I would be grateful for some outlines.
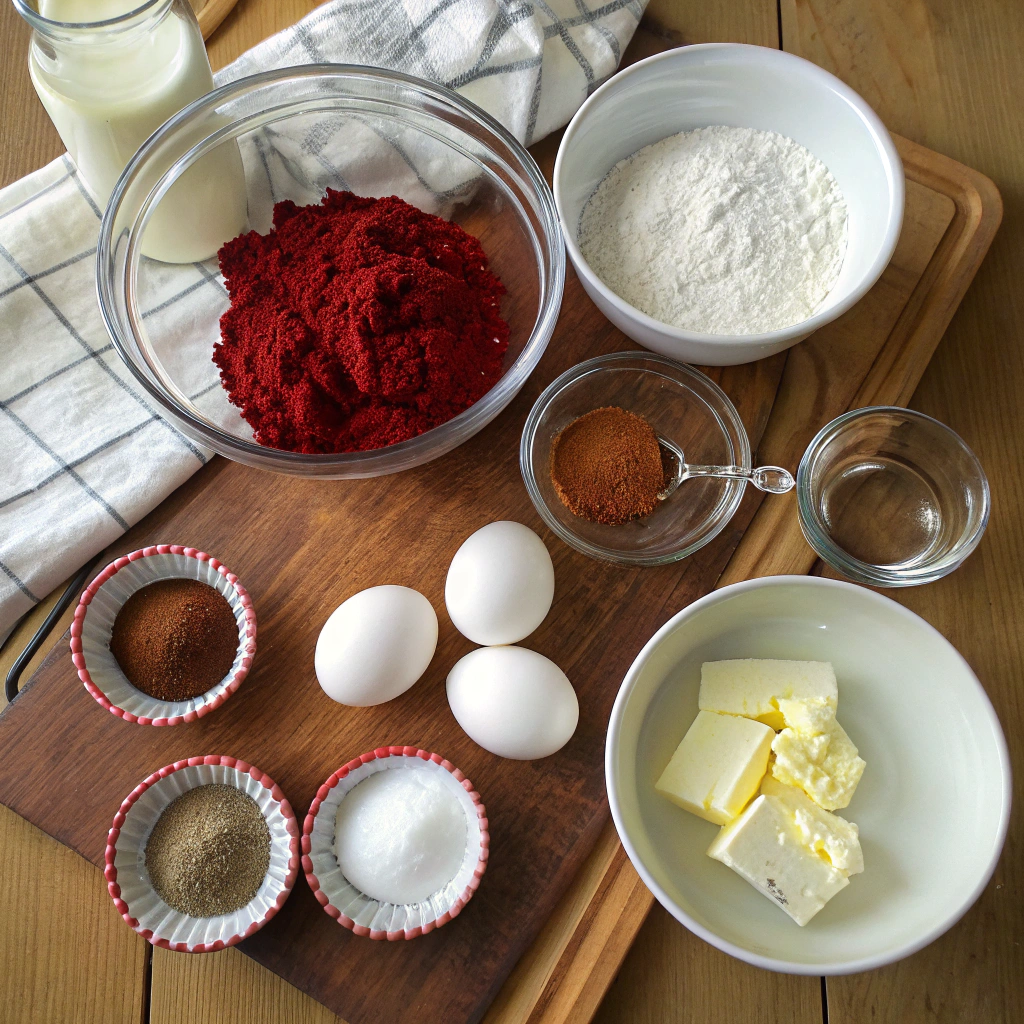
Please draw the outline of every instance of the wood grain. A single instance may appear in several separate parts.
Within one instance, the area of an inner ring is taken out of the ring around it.
[[[207,40],[216,30],[235,6],[239,0],[208,0],[200,8],[195,11],[203,39]],[[191,0],[194,6],[196,0]]]
[[[238,0],[219,27],[207,41],[207,52],[215,72],[261,41],[293,24],[319,5],[315,0]]]
[[[611,821],[606,825],[592,853],[540,935],[514,969],[485,1018],[485,1024],[547,1024],[589,1021],[650,908],[650,895],[626,857]]]
[[[1017,611],[1024,582],[1024,485],[1020,441],[1024,433],[1024,291],[1024,141],[1019,130],[1024,84],[1017,70],[1024,42],[1024,11],[1019,3],[994,1],[964,5],[951,0],[904,0],[898,5],[879,0],[783,0],[783,42],[789,48],[832,70],[869,98],[887,124],[927,146],[943,151],[991,176],[1005,196],[1005,223],[913,398],[912,405],[950,424],[975,449],[988,473],[993,493],[993,516],[979,550],[957,573],[930,586],[899,592],[896,598],[935,625],[966,657],[986,687],[1004,726],[1015,776],[1015,807],[1004,853],[993,880],[963,921],[927,949],[896,965],[870,974],[828,981],[830,1024],[956,1022],[1009,1022],[1019,1020],[1024,997],[1024,899],[1024,826],[1020,810],[1024,793],[1024,704],[1020,683],[1024,670],[1024,639]]]
[[[153,949],[152,986],[148,1024],[254,1024],[258,1021],[276,1024],[337,1024],[340,1018],[233,947],[216,953],[192,956],[173,953],[163,949]]]
[[[5,868],[0,878],[0,962],[4,970],[4,1000],[0,1000],[1,1024],[50,1024],[64,1021],[138,1024],[146,998],[146,969],[152,950],[139,936],[127,931],[105,892],[104,878],[98,869],[58,844],[19,816],[0,805],[0,850],[5,854]],[[0,649],[0,682],[4,681],[11,666],[65,589],[64,583],[23,619]],[[48,640],[26,667],[21,678],[26,681],[50,651]],[[50,636],[66,631],[74,608],[61,618]],[[97,964],[118,963],[119,971],[97,970]],[[0,711],[7,703],[0,685]]]
[[[0,806],[0,850],[4,850],[4,865],[0,881],[0,962],[3,972],[0,1020],[4,1024],[139,1024],[143,1011],[149,944],[125,927],[107,895],[101,872],[6,808]]]
[[[0,140],[0,188],[47,163],[65,151],[58,135],[38,99],[29,79],[27,60],[30,30],[11,4],[2,4],[0,8],[0,103],[3,114],[0,120],[3,130]]]
[[[723,2],[709,3],[696,0],[650,0],[645,10],[644,26],[679,44],[714,42],[733,42],[778,47],[778,13],[776,3],[771,0],[746,0],[742,2]]]
[[[595,1019],[598,1024],[667,1024],[805,1024],[822,1024],[820,979],[777,974],[755,968],[718,951],[681,926],[659,904],[654,906]]]

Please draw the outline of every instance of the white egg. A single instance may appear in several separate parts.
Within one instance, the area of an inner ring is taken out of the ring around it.
[[[485,526],[471,535],[457,551],[451,563],[446,580],[445,603],[455,627],[473,642],[484,645],[512,644],[524,639],[540,625],[550,608],[554,593],[554,571],[550,556],[543,542],[532,530],[517,522],[499,521]]]
[[[463,657],[452,669],[447,678],[447,695],[452,712],[461,727],[480,746],[499,756],[521,760],[531,760],[548,756],[566,744],[575,731],[580,716],[575,690],[565,675],[551,660],[533,651],[515,646],[481,647]]]
[[[438,634],[437,616],[430,602],[417,591],[401,586],[385,585],[366,589],[350,597],[333,612],[321,630],[315,651],[315,670],[319,683],[328,696],[343,704],[360,707],[376,705],[397,697],[411,687],[427,668],[435,651]]]

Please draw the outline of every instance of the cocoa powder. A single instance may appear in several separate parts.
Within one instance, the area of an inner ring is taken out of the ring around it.
[[[198,580],[164,579],[147,585],[132,595],[116,615],[109,647],[129,682],[139,690],[160,700],[180,701],[199,696],[218,684],[230,670],[236,656],[239,640],[236,621],[229,603],[216,589]]]
[[[618,407],[602,407],[580,416],[563,429],[553,441],[550,458],[551,478],[559,498],[574,515],[602,524],[619,525],[650,515],[656,507],[659,494],[665,489],[665,476],[660,445],[655,431],[643,417]]]

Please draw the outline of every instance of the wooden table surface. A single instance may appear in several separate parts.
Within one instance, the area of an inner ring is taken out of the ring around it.
[[[1020,612],[1024,583],[1024,73],[1024,3],[1011,0],[651,0],[647,19],[679,42],[730,41],[778,46],[811,59],[841,77],[864,96],[891,129],[978,169],[994,179],[1006,202],[1003,226],[911,403],[952,426],[979,454],[992,484],[993,515],[978,551],[955,574],[935,584],[891,594],[933,624],[963,653],[986,687],[1006,731],[1016,778],[1016,802],[1005,851],[991,883],[962,921],[931,946],[903,962],[875,972],[827,980],[776,975],[737,964],[691,935],[656,905],[598,1012],[600,1024],[748,1024],[858,1024],[862,1022],[1015,1024],[1024,1014],[1024,830],[1020,805],[1024,775],[1024,636]],[[155,950],[124,926],[108,898],[100,871],[0,806],[0,1022],[150,1024],[330,1024],[336,1017],[235,950],[197,958]],[[0,6],[0,187],[60,154],[60,141],[31,89],[25,62],[29,34],[9,3]],[[315,6],[313,0],[242,0],[207,44],[215,68]],[[0,651],[2,674],[46,611],[45,603]]]

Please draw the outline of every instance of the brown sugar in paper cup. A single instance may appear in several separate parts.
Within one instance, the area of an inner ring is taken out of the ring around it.
[[[274,916],[288,898],[298,874],[300,859],[299,825],[290,804],[274,781],[255,767],[233,757],[212,755],[174,762],[149,776],[123,801],[109,832],[105,855],[105,876],[111,897],[127,923],[152,944],[175,951],[199,953],[214,951],[233,945],[256,932]],[[256,895],[248,904],[233,913],[206,918],[194,918],[174,910],[155,892],[146,867],[145,847],[153,828],[168,805],[188,790],[209,784],[229,785],[247,794],[257,803],[269,828],[271,845],[269,868]]]
[[[81,681],[98,703],[126,721],[159,726],[191,722],[220,706],[239,687],[249,671],[256,648],[256,616],[249,595],[233,573],[212,556],[192,548],[175,545],[150,546],[118,558],[103,569],[82,594],[71,628],[71,653]],[[232,668],[218,684],[199,696],[183,701],[164,701],[147,695],[130,684],[109,648],[115,618],[129,597],[149,583],[174,578],[197,580],[211,586],[227,600],[237,623],[239,642]]]
[[[458,915],[477,889],[488,860],[490,841],[485,807],[469,780],[453,765],[436,754],[410,747],[393,746],[380,748],[357,757],[329,777],[320,788],[305,819],[302,837],[302,866],[314,895],[329,915],[356,934],[374,939],[412,939],[436,929]],[[334,849],[336,815],[343,799],[356,785],[377,772],[386,770],[413,770],[435,772],[445,781],[465,811],[467,822],[467,847],[460,867],[453,880],[424,901],[413,904],[393,904],[371,898],[349,882],[341,870]]]

